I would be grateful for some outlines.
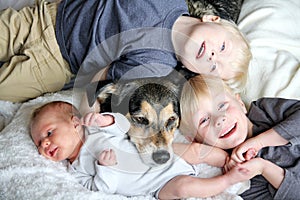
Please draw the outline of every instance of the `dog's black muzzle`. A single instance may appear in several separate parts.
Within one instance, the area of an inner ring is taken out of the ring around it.
[[[170,153],[168,151],[164,150],[159,150],[157,151],[152,154],[152,158],[155,162],[155,163],[159,164],[163,164],[167,162],[170,158]]]

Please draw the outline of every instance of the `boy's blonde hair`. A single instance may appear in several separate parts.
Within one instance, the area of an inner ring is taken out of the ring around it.
[[[226,91],[230,94],[234,95],[236,93],[220,78],[215,76],[207,75],[201,75],[199,74],[189,79],[183,86],[182,91],[180,102],[181,120],[180,124],[180,128],[181,132],[185,135],[191,135],[196,136],[195,128],[192,124],[194,115],[199,109],[199,105],[201,105],[201,102],[204,97],[211,97],[213,93],[218,93]]]
[[[242,42],[239,48],[233,49],[236,53],[236,57],[230,62],[232,63],[231,67],[236,74],[236,75],[233,79],[225,80],[224,81],[236,92],[240,93],[244,88],[246,84],[248,75],[248,69],[252,55],[249,43],[244,35],[239,29],[237,25],[233,22],[224,19],[220,19],[219,23],[217,23],[227,30],[231,33]]]

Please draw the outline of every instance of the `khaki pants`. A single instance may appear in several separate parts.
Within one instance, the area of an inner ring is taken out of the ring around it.
[[[5,63],[0,68],[0,100],[6,100],[14,102],[21,102],[41,95],[48,92],[54,92],[59,90],[63,87],[65,83],[69,82],[72,75],[68,63],[63,59],[58,45],[56,39],[54,30],[57,7],[56,3],[49,4],[42,1],[36,7],[32,8],[26,7],[18,11],[11,9],[7,9],[0,12],[0,61]]]

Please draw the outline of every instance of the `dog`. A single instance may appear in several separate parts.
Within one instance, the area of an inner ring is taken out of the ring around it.
[[[174,132],[178,129],[180,121],[180,110],[179,103],[181,86],[186,77],[176,71],[165,77],[141,78],[140,79],[112,81],[107,80],[96,82],[90,85],[87,90],[88,101],[90,106],[94,104],[95,100],[100,104],[100,112],[118,112],[124,114],[127,118],[131,125],[130,129],[127,134],[130,140],[135,146],[143,162],[147,165],[151,167],[159,166],[165,164],[173,158],[172,144],[174,137]]]
[[[187,5],[189,10],[190,16],[194,17],[199,18],[201,19],[205,14],[208,15],[214,15],[219,16],[224,19],[237,23],[238,19],[241,9],[242,3],[243,5],[243,0],[229,0],[231,1],[225,0],[186,0]]]

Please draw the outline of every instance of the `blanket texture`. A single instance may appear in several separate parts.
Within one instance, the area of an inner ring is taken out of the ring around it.
[[[296,0],[263,0],[259,1],[251,0],[244,0],[239,19],[238,25],[241,30],[246,36],[250,43],[253,58],[249,67],[248,80],[245,92],[241,95],[248,106],[251,101],[261,97],[276,97],[300,99],[300,26],[300,1]]]
[[[0,115],[6,116],[7,125],[0,133],[0,195],[0,199],[69,199],[107,199],[111,200],[116,199],[133,199],[141,200],[154,198],[150,196],[127,197],[119,195],[114,195],[90,191],[81,186],[66,170],[66,163],[62,162],[54,162],[46,159],[39,154],[29,134],[29,124],[32,111],[36,108],[47,102],[58,100],[66,101],[75,105],[79,105],[78,97],[71,91],[65,91],[52,94],[48,94],[37,98],[21,105],[4,101],[0,101],[0,107],[6,109],[1,109]],[[248,182],[244,182],[233,186],[221,194],[207,199],[226,199],[230,200],[235,199],[242,199],[235,194],[248,188]],[[209,177],[217,175],[221,173],[219,168],[209,166],[204,163],[198,166],[200,172],[199,177]]]

